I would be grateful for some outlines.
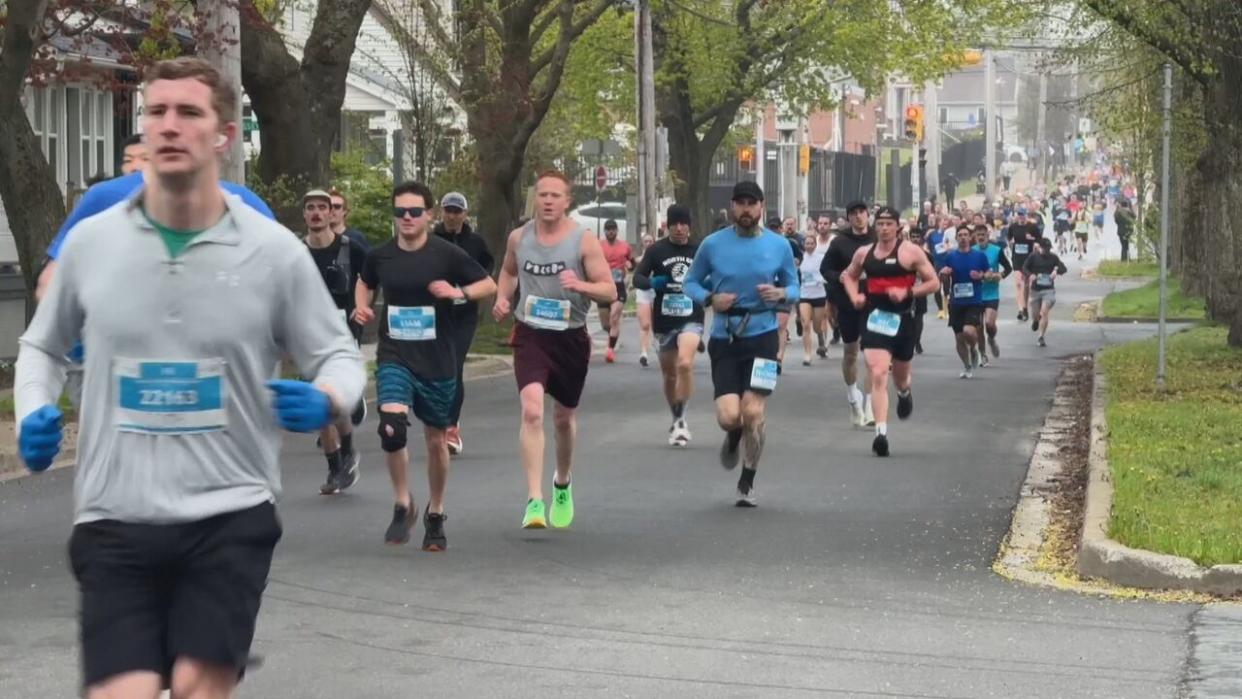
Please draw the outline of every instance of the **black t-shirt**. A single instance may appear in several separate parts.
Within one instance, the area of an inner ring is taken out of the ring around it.
[[[1051,289],[1055,287],[1055,281],[1050,275],[1055,270],[1059,275],[1067,273],[1067,268],[1055,253],[1045,253],[1036,252],[1028,257],[1024,264],[1023,271],[1029,276],[1034,276],[1033,288],[1040,290]]]
[[[337,235],[331,244],[324,248],[315,248],[308,246],[313,259],[322,276],[326,286],[337,307],[352,313],[355,306],[354,297],[355,282],[363,272],[367,253],[364,248],[350,238],[343,235]],[[343,243],[348,245],[348,259],[342,258],[341,251]]]
[[[361,280],[372,290],[382,289],[386,305],[385,313],[381,314],[377,361],[402,364],[419,378],[430,380],[446,379],[456,376],[452,305],[452,301],[436,299],[427,288],[434,281],[440,280],[463,287],[481,280],[488,275],[469,255],[451,243],[429,235],[423,247],[414,251],[402,250],[394,239],[372,250],[366,260]],[[395,330],[389,327],[393,317],[401,321]]]
[[[669,282],[663,290],[656,290],[653,302],[652,326],[655,333],[667,333],[678,329],[690,322],[704,323],[704,308],[683,294],[683,282],[698,249],[698,244],[692,241],[684,245],[676,245],[668,238],[663,238],[654,243],[644,254],[635,273],[635,278],[649,279],[656,276],[669,277]],[[650,286],[648,281],[643,286]]]
[[[1008,237],[1011,244],[1012,261],[1015,268],[1021,269],[1027,257],[1035,252],[1035,245],[1042,239],[1041,229],[1032,223],[1014,223],[1009,226]]]
[[[853,306],[840,280],[841,273],[849,266],[858,249],[875,242],[875,233],[869,229],[866,235],[859,236],[850,228],[846,228],[832,239],[821,263],[821,273],[824,278],[830,299],[837,305],[848,304],[852,311]]]
[[[462,229],[456,234],[448,232],[443,223],[438,223],[432,233],[437,237],[451,243],[465,251],[468,255],[480,265],[488,275],[492,274],[495,265],[495,261],[482,237],[473,231],[469,223],[463,223]],[[454,302],[453,311],[457,317],[477,315],[477,302]]]

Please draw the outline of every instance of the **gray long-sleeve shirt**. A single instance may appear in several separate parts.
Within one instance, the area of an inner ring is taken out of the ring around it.
[[[305,246],[289,230],[245,206],[239,198],[225,194],[227,213],[217,224],[195,237],[176,259],[141,210],[137,196],[79,224],[63,250],[51,287],[20,342],[15,387],[17,423],[41,406],[56,403],[63,387],[66,351],[81,337],[86,351],[75,486],[75,523],[105,519],[156,524],[193,521],[275,500],[281,494],[278,456],[281,440],[266,383],[286,353],[304,375],[329,388],[344,406],[355,405],[366,385],[362,359]]]

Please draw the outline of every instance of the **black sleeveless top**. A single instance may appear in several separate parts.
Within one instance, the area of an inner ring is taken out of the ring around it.
[[[906,241],[898,240],[892,251],[884,258],[877,258],[875,254],[876,249],[874,245],[868,252],[863,263],[863,270],[866,276],[867,310],[878,309],[898,313],[906,313],[912,309],[914,300],[912,292],[901,302],[896,304],[889,297],[887,291],[894,288],[903,288],[912,291],[916,278],[916,273],[901,266],[899,260],[899,250]]]

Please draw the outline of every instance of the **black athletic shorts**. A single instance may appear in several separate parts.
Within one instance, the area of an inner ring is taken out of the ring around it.
[[[819,308],[826,307],[827,303],[827,299],[823,297],[819,298],[811,299],[800,299],[798,303],[801,305],[808,305],[813,308]]]
[[[999,310],[999,300],[986,300],[982,302],[982,308],[994,310]]]
[[[591,339],[583,326],[562,331],[533,328],[523,323],[517,323],[513,339],[514,353],[514,371],[519,392],[532,382],[542,385],[546,393],[563,406],[569,408],[578,408],[588,371],[592,349]]]
[[[264,504],[194,522],[160,525],[102,520],[75,525],[69,541],[69,558],[80,592],[80,630],[83,685],[88,687],[125,672],[150,671],[162,675],[167,686],[175,659],[183,657],[236,668],[240,676],[248,659],[261,599],[268,577],[273,551],[283,532],[273,503]]]
[[[849,301],[841,302],[834,300],[833,304],[837,311],[837,320],[842,342],[847,344],[859,341],[863,325],[866,317],[862,310],[856,309]]]
[[[949,324],[954,333],[961,333],[965,327],[972,326],[976,326],[982,324],[982,318],[983,306],[979,305],[963,305],[951,304],[949,311]]]
[[[919,325],[911,311],[900,314],[901,320],[897,334],[893,336],[884,335],[866,329],[866,321],[867,315],[862,315],[862,326],[860,346],[862,350],[872,349],[887,350],[895,361],[910,362],[915,354],[915,347],[919,340]]]
[[[779,349],[779,331],[773,331],[754,336],[730,339],[712,337],[708,344],[708,353],[710,358],[715,398],[731,394],[740,396],[747,391],[760,395],[769,395],[771,391],[750,388],[750,382],[754,359],[761,358],[776,361]]]
[[[622,281],[620,282],[615,282],[617,293],[617,302],[624,303],[628,300],[626,282]],[[600,308],[609,308],[612,303],[607,303],[597,302],[597,306]]]

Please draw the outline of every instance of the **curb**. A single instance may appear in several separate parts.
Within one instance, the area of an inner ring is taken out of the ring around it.
[[[1107,532],[1113,496],[1112,474],[1107,458],[1107,426],[1104,407],[1107,385],[1097,351],[1092,395],[1090,451],[1088,458],[1088,479],[1084,517],[1077,567],[1081,575],[1105,579],[1126,586],[1147,589],[1178,589],[1207,594],[1230,596],[1242,593],[1242,565],[1218,565],[1207,568],[1183,557],[1131,548],[1109,538]]]
[[[1116,324],[1159,323],[1158,317],[1127,317],[1097,316],[1095,322],[1101,323]],[[1198,318],[1166,317],[1166,323],[1184,323],[1195,324],[1203,322],[1206,319]]]

